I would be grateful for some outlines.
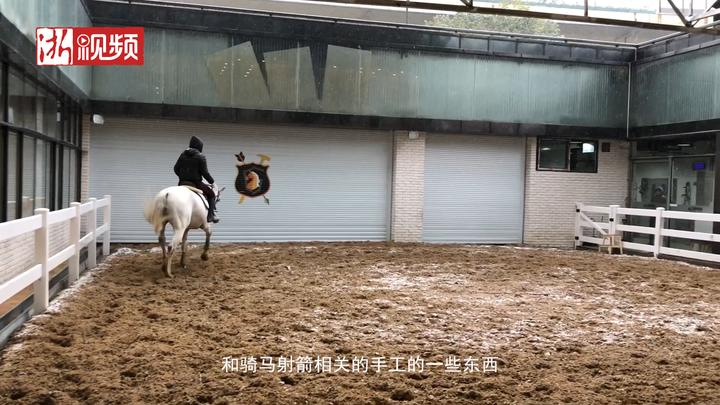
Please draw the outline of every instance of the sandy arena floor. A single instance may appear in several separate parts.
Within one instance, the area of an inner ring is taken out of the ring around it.
[[[51,404],[94,403],[268,404],[283,403],[540,403],[638,403],[652,401],[676,403],[718,403],[720,386],[720,271],[675,262],[583,252],[496,247],[365,244],[289,244],[281,245],[228,245],[212,247],[210,262],[199,261],[200,248],[190,250],[189,271],[175,269],[175,280],[162,277],[159,253],[144,249],[131,254],[117,254],[52,307],[50,313],[36,317],[16,335],[0,357],[0,403],[10,402]],[[272,356],[276,366],[279,356],[327,356],[333,359],[332,372],[282,373],[260,370],[260,356]],[[257,358],[257,373],[223,372],[223,357]],[[371,364],[367,373],[336,371],[337,357],[366,357]],[[467,358],[498,357],[498,372],[464,371]],[[423,372],[391,371],[398,356],[400,369],[406,369],[408,356],[420,356],[426,363]],[[460,358],[460,373],[447,372],[444,364],[449,355]],[[371,357],[385,357],[388,367],[374,372]]]

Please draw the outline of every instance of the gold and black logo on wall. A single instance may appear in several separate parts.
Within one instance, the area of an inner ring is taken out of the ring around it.
[[[255,197],[262,196],[268,205],[270,200],[264,195],[270,190],[270,181],[268,173],[269,165],[267,164],[271,159],[268,155],[259,154],[260,159],[259,163],[252,162],[245,163],[245,155],[241,152],[235,155],[237,159],[236,165],[238,169],[238,174],[235,183],[235,188],[241,195],[239,203],[243,203],[246,197]]]

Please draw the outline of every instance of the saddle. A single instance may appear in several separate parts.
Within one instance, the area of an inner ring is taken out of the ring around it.
[[[209,211],[209,207],[207,199],[204,194],[203,191],[193,186],[187,185],[182,185],[182,187],[184,187],[196,194],[200,197],[203,204],[205,208]]]

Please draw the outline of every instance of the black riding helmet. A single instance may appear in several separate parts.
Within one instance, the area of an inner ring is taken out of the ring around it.
[[[203,147],[203,141],[199,138],[195,136],[192,136],[190,141],[189,143],[189,147],[197,150],[202,153]]]

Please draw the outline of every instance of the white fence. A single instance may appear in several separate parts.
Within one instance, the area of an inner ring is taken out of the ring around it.
[[[688,212],[682,211],[668,211],[663,208],[649,209],[623,208],[617,205],[605,206],[591,206],[576,202],[575,242],[576,247],[584,242],[598,244],[602,244],[602,237],[589,236],[586,229],[591,229],[603,236],[607,234],[618,234],[622,232],[630,232],[638,234],[651,235],[654,243],[643,243],[623,241],[623,248],[651,253],[656,257],[661,254],[720,263],[720,254],[709,253],[696,250],[675,248],[666,246],[665,239],[669,237],[691,241],[720,242],[720,234],[684,230],[670,229],[665,222],[672,219],[695,221],[695,227],[698,221],[714,223],[720,221],[720,214]],[[622,218],[628,219],[632,217],[654,218],[654,226],[641,226],[621,223]],[[598,216],[603,217],[599,221],[592,218]]]
[[[0,305],[29,286],[33,285],[33,308],[35,314],[41,313],[47,308],[49,301],[49,293],[50,271],[68,260],[68,286],[79,278],[80,262],[80,252],[84,247],[88,247],[87,269],[95,267],[97,254],[96,249],[98,239],[102,235],[103,255],[109,255],[110,239],[111,197],[107,195],[102,199],[89,198],[89,202],[82,204],[75,202],[68,208],[51,212],[45,208],[35,209],[35,215],[3,223],[0,223],[0,242],[11,240],[34,231],[35,245],[35,256],[34,265],[6,282],[0,285]],[[57,253],[49,256],[50,225],[63,224],[65,230],[69,229],[69,243]],[[81,238],[81,223],[83,215],[87,215],[87,234]],[[103,225],[97,227],[97,211],[103,209]]]

